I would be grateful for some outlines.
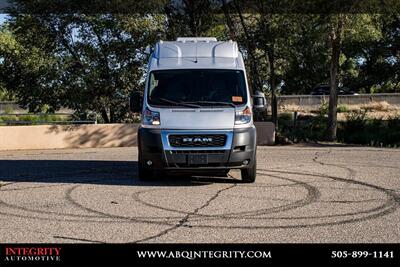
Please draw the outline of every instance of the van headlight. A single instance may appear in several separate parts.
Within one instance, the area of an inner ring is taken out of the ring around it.
[[[143,113],[142,116],[142,123],[145,125],[160,125],[160,113],[155,111],[151,111],[150,109],[146,108]]]
[[[235,112],[235,124],[238,125],[242,124],[246,124],[250,122],[252,118],[252,112],[251,110],[247,105],[246,108],[242,110],[238,111]]]

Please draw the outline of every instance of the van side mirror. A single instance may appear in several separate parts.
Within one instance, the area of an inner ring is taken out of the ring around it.
[[[132,93],[130,97],[130,110],[133,112],[141,112],[142,108],[142,104],[143,100],[142,97],[138,91],[136,91]]]
[[[264,93],[260,91],[256,91],[254,95],[253,96],[253,107],[255,111],[259,111],[260,112],[265,110],[267,105],[267,100],[266,102],[265,94]]]

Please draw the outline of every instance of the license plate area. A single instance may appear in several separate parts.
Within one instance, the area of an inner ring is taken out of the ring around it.
[[[208,164],[208,155],[206,154],[195,154],[193,155],[188,155],[188,162],[187,160],[188,165],[204,165]]]

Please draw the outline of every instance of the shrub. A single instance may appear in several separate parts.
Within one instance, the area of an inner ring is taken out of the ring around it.
[[[347,105],[339,105],[337,108],[337,112],[340,113],[345,113],[349,112],[349,109]]]
[[[385,120],[379,119],[371,119],[367,117],[367,110],[362,110],[346,114],[346,121],[340,122],[339,121],[337,133],[339,142],[351,144],[357,144],[377,146],[400,146],[400,113]],[[285,137],[294,142],[305,141],[322,141],[326,139],[327,117],[322,115],[316,116],[312,116],[299,116],[296,126],[294,125],[292,120],[279,119],[278,128],[278,135]]]
[[[327,115],[328,113],[329,108],[329,104],[327,100],[323,99],[320,107],[318,111],[321,116]]]
[[[347,121],[339,123],[338,134],[338,140],[345,143],[379,146],[400,145],[400,116],[391,117],[387,120],[377,119],[368,119],[366,116],[366,111],[363,112],[353,113],[349,115]]]
[[[303,141],[314,141],[323,140],[325,137],[327,118],[324,116],[307,116],[299,116],[295,127],[293,124],[293,120],[279,120],[278,126],[278,130],[280,135],[288,138],[292,141],[296,142]]]
[[[44,124],[52,122],[61,122],[68,121],[72,118],[71,117],[70,115],[64,115],[44,114],[27,114],[18,116],[14,115],[9,115],[5,116],[5,115],[0,116],[0,121],[2,125],[7,124],[14,124],[8,122],[19,122],[19,124],[24,124],[24,122],[26,122],[25,124],[31,125]]]

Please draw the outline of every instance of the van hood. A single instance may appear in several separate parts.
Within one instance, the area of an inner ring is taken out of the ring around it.
[[[160,114],[161,122],[161,127],[164,129],[188,129],[192,130],[199,129],[207,129],[211,130],[216,129],[233,129],[234,125],[235,113],[235,108],[196,108],[192,109],[184,108],[173,108],[171,109],[163,109],[159,110]]]

